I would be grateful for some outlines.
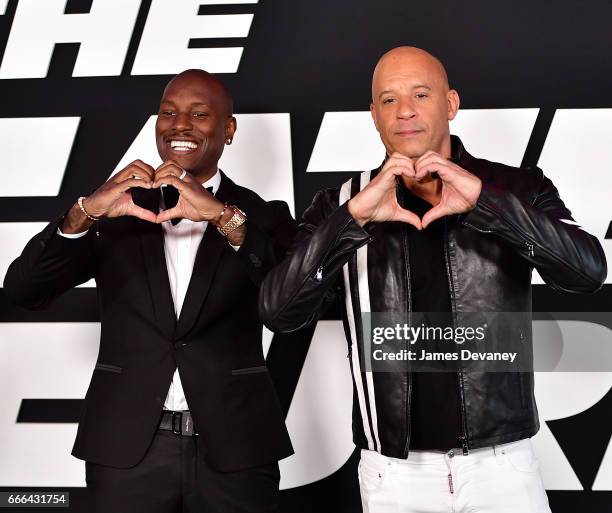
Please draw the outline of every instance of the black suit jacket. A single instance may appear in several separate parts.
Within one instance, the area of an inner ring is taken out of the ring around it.
[[[199,432],[198,443],[209,465],[220,471],[229,471],[272,462],[290,455],[292,450],[284,420],[262,352],[262,325],[257,312],[258,288],[265,274],[281,257],[293,238],[295,223],[284,201],[266,202],[253,192],[237,185],[223,174],[217,198],[240,207],[248,216],[246,240],[237,252],[212,225],[207,228],[198,251],[180,317],[176,319],[165,260],[162,226],[131,217],[103,219],[80,239],[67,239],[55,233],[63,218],[55,220],[29,242],[21,255],[11,265],[4,280],[5,294],[15,302],[29,308],[42,308],[61,293],[94,277],[97,284],[101,324],[101,335],[98,359],[84,403],[73,453],[78,458],[106,465],[123,468],[134,466],[142,459],[154,435],[174,371],[178,366],[185,395]],[[132,189],[135,203],[158,212],[159,190]]]

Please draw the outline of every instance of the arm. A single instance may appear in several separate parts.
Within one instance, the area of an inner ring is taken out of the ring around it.
[[[463,224],[480,232],[501,237],[536,268],[546,283],[558,291],[579,293],[594,292],[600,288],[605,280],[607,272],[605,255],[598,239],[577,226],[563,221],[573,221],[570,211],[565,206],[552,182],[542,174],[539,190],[531,204],[522,201],[512,193],[484,184],[476,206],[463,220]]]
[[[93,244],[91,231],[79,238],[67,238],[58,234],[58,229],[68,216],[63,216],[50,224],[41,232],[33,237],[28,243],[20,256],[10,264],[4,282],[4,290],[8,298],[14,303],[26,308],[33,309],[43,308],[47,305],[56,297],[75,286],[88,280],[93,276]]]
[[[283,201],[271,201],[266,204],[267,210],[267,219],[253,219],[249,217],[244,225],[245,233],[237,252],[251,279],[256,286],[260,286],[267,273],[279,262],[283,259],[295,236],[296,230],[296,223],[291,215],[287,203]],[[234,243],[229,239],[230,244]]]
[[[304,214],[293,249],[281,264],[268,274],[262,286],[259,303],[260,314],[265,324],[274,331],[281,332],[295,331],[317,320],[335,293],[335,286],[338,282],[342,268],[359,248],[372,240],[372,235],[362,227],[374,222],[397,221],[411,224],[420,229],[420,220],[414,213],[402,208],[397,201],[396,186],[399,177],[414,177],[415,171],[411,159],[395,153],[388,158],[380,171],[363,189],[347,202],[339,206],[339,190],[319,191]]]
[[[59,295],[71,288],[90,279],[94,274],[93,253],[93,242],[95,235],[88,230],[92,223],[76,202],[65,215],[51,223],[40,233],[30,240],[21,254],[10,266],[4,279],[4,289],[7,297],[20,306],[33,309],[43,308]],[[156,215],[134,204],[130,192],[131,187],[150,188],[154,171],[152,167],[137,159],[112,177],[85,200],[83,206],[90,216],[97,218],[130,215],[152,222],[156,221]],[[78,238],[70,237],[84,232],[88,233]]]
[[[325,190],[318,192],[310,206],[304,213],[293,248],[280,265],[273,269],[266,277],[261,287],[259,305],[261,318],[269,328],[277,332],[289,332],[297,330],[317,320],[324,307],[330,291],[338,279],[343,266],[351,257],[357,249],[371,240],[370,234],[357,224],[349,212],[347,204],[338,207],[338,191]]]

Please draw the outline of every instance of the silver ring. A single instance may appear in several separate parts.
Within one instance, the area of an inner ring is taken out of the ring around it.
[[[182,174],[179,176],[179,180],[183,181],[187,173],[186,170],[183,170]]]

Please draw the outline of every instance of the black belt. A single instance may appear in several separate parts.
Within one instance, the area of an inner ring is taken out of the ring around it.
[[[159,425],[159,429],[170,431],[175,435],[188,436],[199,436],[194,425],[193,419],[189,411],[174,411],[164,410]]]

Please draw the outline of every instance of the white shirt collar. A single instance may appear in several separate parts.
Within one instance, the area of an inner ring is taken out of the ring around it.
[[[216,172],[212,177],[202,184],[203,187],[213,187],[213,188],[212,192],[214,196],[217,192],[219,188],[221,181],[221,175],[219,170],[218,167]]]

